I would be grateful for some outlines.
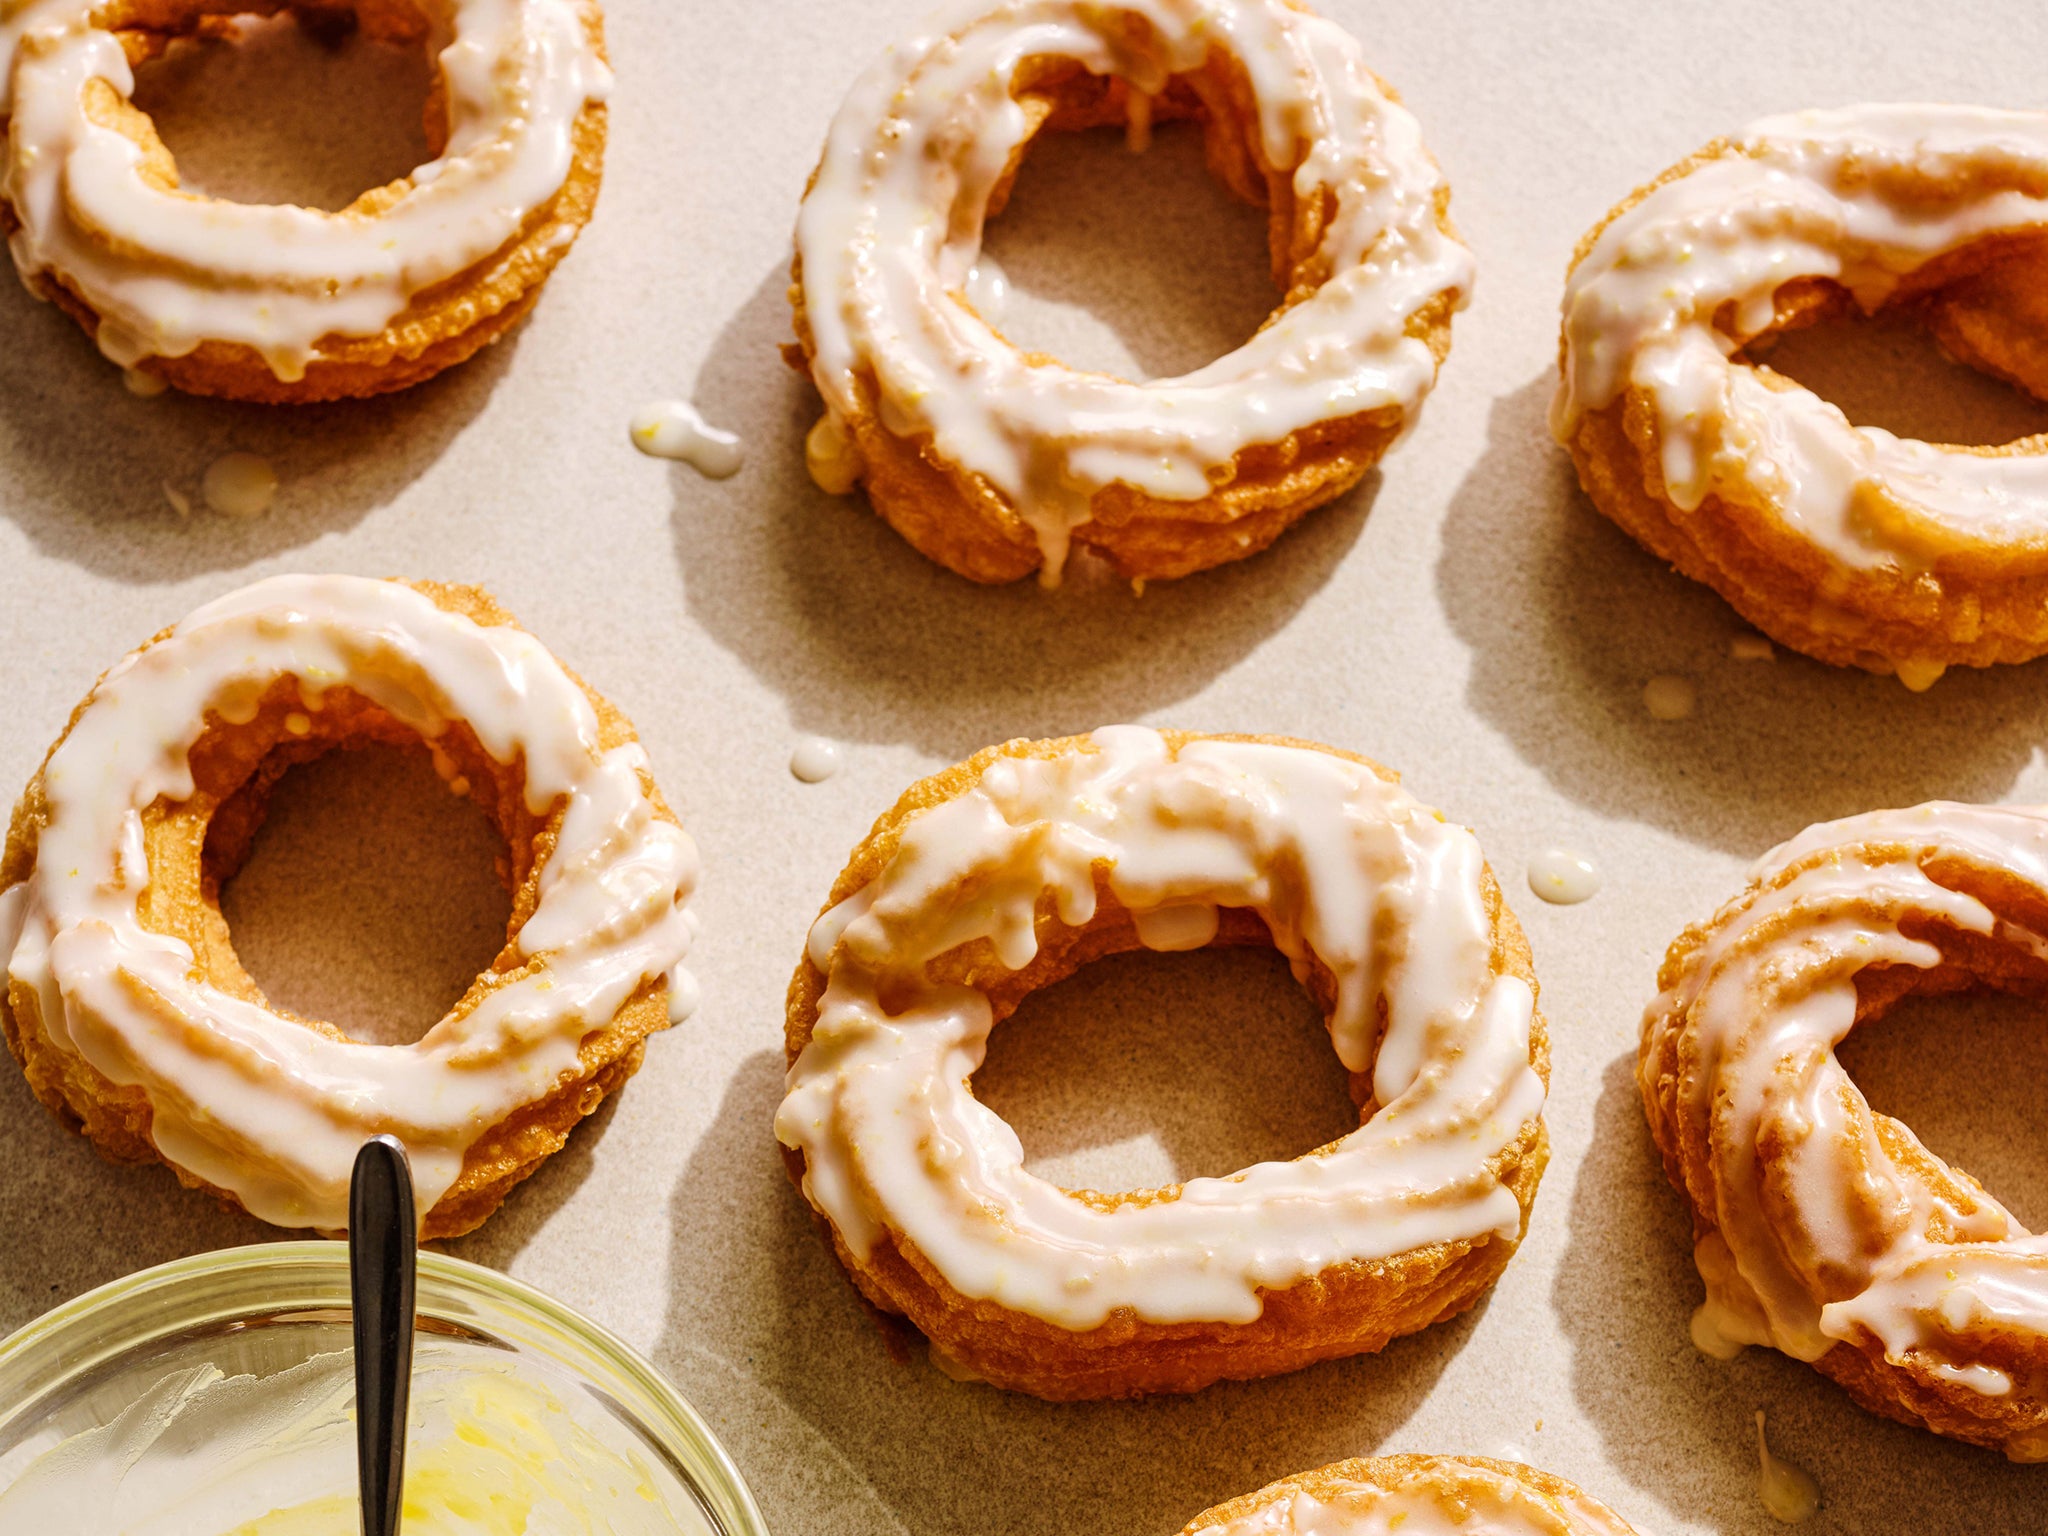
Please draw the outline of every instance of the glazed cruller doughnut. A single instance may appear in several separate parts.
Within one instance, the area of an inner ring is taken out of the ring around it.
[[[925,555],[976,581],[1057,580],[1073,542],[1090,547],[1127,578],[1175,577],[1259,552],[1308,511],[1353,486],[1412,421],[1450,346],[1450,322],[1472,285],[1472,260],[1448,221],[1448,189],[1414,119],[1370,71],[1350,35],[1288,0],[1012,0],[956,6],[862,75],[835,118],[799,217],[793,299],[800,350],[827,408],[807,447],[814,477],[835,492],[863,482],[874,508]],[[1076,370],[1012,346],[964,297],[986,218],[1001,209],[1030,138],[1041,129],[1199,118],[1211,168],[1239,197],[1268,208],[1279,307],[1251,341],[1192,374],[1142,383]]]
[[[866,1296],[923,1330],[941,1367],[1056,1400],[1189,1390],[1366,1351],[1469,1307],[1503,1270],[1519,1240],[1548,1151],[1541,1115],[1549,1057],[1525,942],[1470,834],[1421,806],[1367,761],[1306,743],[1121,729],[993,748],[911,788],[853,855],[815,926],[788,995],[788,1090],[775,1124],[805,1194],[829,1224],[839,1256]],[[1025,1171],[1018,1136],[970,1090],[990,1030],[1027,995],[1100,956],[1136,949],[1189,950],[1211,943],[1275,945],[1325,1010],[1332,1042],[1362,1107],[1357,1130],[1303,1157],[1142,1193],[1067,1192]]]
[[[1673,944],[1643,1026],[1639,1074],[1649,1124],[1670,1178],[1692,1207],[1705,1300],[1693,1336],[1709,1352],[1730,1356],[1747,1344],[1767,1344],[1815,1365],[1868,1409],[2029,1461],[2048,1460],[2048,1235],[2030,1233],[1993,1196],[1928,1150],[1906,1126],[1872,1110],[1834,1055],[1841,1039],[1906,996],[1985,985],[2036,997],[2048,992],[2048,808],[1932,804],[1818,825],[1762,859],[1747,890]]]
[[[593,210],[600,180],[609,76],[596,0],[15,0],[0,9],[0,123],[6,127],[0,222],[24,281],[79,320],[113,362],[145,368],[186,391],[262,401],[316,401],[404,388],[468,357],[523,316]],[[226,203],[180,189],[176,164],[147,116],[132,105],[133,64],[161,50],[170,38],[219,26],[225,16],[287,12],[354,15],[370,36],[431,49],[440,67],[426,122],[435,159],[339,211]]]
[[[363,1140],[396,1134],[410,1152],[425,1237],[473,1228],[639,1065],[646,1037],[692,1007],[695,986],[682,967],[694,926],[684,903],[695,883],[696,849],[659,799],[631,726],[477,589],[331,577],[276,577],[205,606],[110,669],[79,708],[17,806],[0,866],[0,1022],[38,1097],[118,1161],[164,1160],[186,1184],[211,1189],[278,1226],[343,1229],[352,1159]],[[260,824],[268,788],[290,763],[361,741],[427,747],[451,788],[478,801],[504,833],[513,903],[506,947],[445,1016],[412,1045],[372,1045],[271,1007],[237,960],[216,896]]]
[[[1930,444],[1851,424],[1838,408],[1762,363],[1773,337],[1834,313],[1891,309],[1919,317],[1949,353],[2048,399],[2048,112],[1906,105],[1806,112],[1767,120],[1702,150],[1626,200],[1579,245],[1564,297],[1560,385],[1551,422],[1595,504],[1651,551],[1716,590],[1772,639],[1823,661],[1896,674],[1909,688],[1925,689],[1948,667],[2024,660],[2048,651],[2048,437],[2034,436],[1995,449]]]

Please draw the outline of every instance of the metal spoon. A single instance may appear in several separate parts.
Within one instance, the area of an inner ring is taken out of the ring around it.
[[[401,1142],[382,1134],[362,1145],[354,1164],[349,1200],[349,1251],[357,1413],[357,1452],[363,1536],[399,1536],[415,1309],[417,1227],[410,1165]]]

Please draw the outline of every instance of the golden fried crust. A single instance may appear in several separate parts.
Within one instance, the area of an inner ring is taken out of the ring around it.
[[[884,1314],[901,1314],[928,1337],[940,1361],[1006,1388],[1053,1400],[1101,1399],[1196,1390],[1219,1380],[1270,1376],[1328,1359],[1376,1351],[1390,1341],[1468,1310],[1500,1275],[1518,1245],[1489,1237],[1429,1246],[1386,1260],[1338,1264],[1286,1290],[1264,1291],[1262,1316],[1250,1323],[1153,1324],[1122,1312],[1097,1329],[1081,1333],[956,1292],[904,1235],[889,1231],[861,1261],[821,1215],[820,1227],[864,1297]],[[1064,979],[1092,960],[1142,948],[1129,912],[1098,873],[1096,917],[1080,929],[1066,927],[1041,908],[1036,958],[1020,972],[1007,971],[985,939],[959,947],[930,964],[931,978],[974,987],[987,997],[996,1023],[1008,1017],[1029,994]],[[835,881],[821,914],[879,877],[914,817],[967,791],[1000,758],[1052,758],[1084,750],[1089,738],[1071,737],[994,746],[913,785],[875,825]],[[1483,897],[1492,925],[1495,968],[1537,987],[1529,946],[1489,867],[1483,874]],[[1499,1159],[1499,1175],[1522,1207],[1522,1234],[1549,1154],[1547,1129],[1538,1118]],[[812,1036],[827,978],[806,957],[793,976],[787,997],[785,1052],[792,1066]],[[1162,732],[1172,753],[1197,740],[1246,741],[1320,751],[1364,766],[1391,782],[1398,776],[1365,757],[1294,738]],[[1218,946],[1271,945],[1264,921],[1249,911],[1226,909],[1219,914]],[[1104,1208],[1177,1197],[1178,1186],[1136,1193],[1069,1192]],[[1531,1066],[1548,1085],[1547,1028],[1539,1009],[1531,1022]],[[1312,959],[1307,988],[1327,1014],[1335,1005],[1335,984],[1326,969]],[[1350,1081],[1364,1121],[1373,1112],[1370,1065]],[[784,1148],[785,1167],[800,1189],[806,1172],[803,1153]]]
[[[1548,1536],[1633,1536],[1632,1529],[1621,1518],[1565,1479],[1526,1465],[1490,1459],[1405,1454],[1383,1457],[1350,1459],[1277,1480],[1261,1489],[1206,1510],[1185,1526],[1179,1536],[1196,1536],[1246,1520],[1302,1494],[1328,1503],[1361,1486],[1391,1492],[1407,1490],[1437,1492],[1452,1509],[1462,1506],[1471,1492],[1500,1480],[1562,1507],[1561,1517],[1548,1526]]]
[[[151,880],[138,906],[142,926],[186,941],[204,982],[335,1040],[348,1037],[332,1024],[290,1013],[268,1000],[240,963],[218,901],[221,887],[240,867],[262,823],[270,790],[290,767],[338,747],[371,743],[421,748],[419,737],[352,689],[329,689],[304,736],[288,736],[281,719],[302,708],[296,683],[285,678],[268,689],[253,721],[232,726],[213,714],[190,754],[195,790],[185,802],[156,801],[142,813]],[[644,981],[610,1022],[583,1037],[577,1071],[485,1132],[467,1151],[461,1173],[424,1219],[422,1239],[457,1236],[481,1224],[518,1184],[564,1144],[570,1131],[639,1068],[647,1036],[669,1025],[665,983]],[[142,1089],[116,1084],[76,1053],[58,1048],[47,1037],[33,991],[11,983],[0,1001],[0,1025],[35,1094],[62,1122],[83,1132],[113,1162],[163,1161],[150,1138],[151,1109]],[[537,964],[520,954],[515,935],[537,907],[540,874],[560,828],[558,812],[536,817],[525,806],[522,770],[492,760],[466,725],[456,724],[435,741],[504,837],[508,856],[501,870],[513,899],[506,945],[450,1011],[468,1013],[491,991]],[[42,772],[92,699],[89,693],[51,749],[14,811],[0,863],[0,890],[29,877],[49,814]],[[487,626],[516,623],[482,588],[414,581],[437,606]],[[601,748],[608,751],[637,740],[630,720],[570,671],[598,716]],[[237,1197],[172,1165],[178,1180],[239,1208]],[[676,820],[645,773],[641,783],[661,819]]]
[[[1392,406],[1310,425],[1272,444],[1248,446],[1212,475],[1214,490],[1197,501],[1167,501],[1118,483],[1094,493],[1090,520],[1072,530],[1073,543],[1097,552],[1121,577],[1140,580],[1178,577],[1259,553],[1310,511],[1349,490],[1377,463],[1407,425],[1403,410]],[[898,435],[882,422],[874,379],[864,373],[853,380],[857,406],[843,422],[863,459],[862,479],[873,509],[925,556],[973,581],[990,585],[1014,581],[1039,569],[1044,559],[1031,529],[995,485],[940,454],[928,434]],[[1199,120],[1210,170],[1240,199],[1269,209],[1273,270],[1284,299],[1260,330],[1313,294],[1327,276],[1314,258],[1329,210],[1295,201],[1289,174],[1264,170],[1253,147],[1258,110],[1240,66],[1221,57],[1174,81],[1151,105],[1152,120]],[[1016,93],[1033,128],[1067,130],[1123,124],[1127,117],[1127,83],[1049,62]],[[1428,346],[1439,368],[1450,350],[1455,297],[1441,294],[1410,316],[1405,333]],[[789,291],[800,353],[806,365],[816,357],[797,258]],[[1004,206],[1029,136],[989,199],[991,218]],[[1437,193],[1436,223],[1455,240],[1447,186]],[[1382,80],[1379,87],[1392,102],[1400,96]],[[1032,364],[1054,362],[1043,354],[1026,354]]]
[[[280,380],[257,351],[241,344],[207,340],[183,357],[150,357],[137,366],[184,392],[259,403],[312,403],[387,393],[421,383],[501,338],[530,310],[547,278],[595,211],[607,134],[607,109],[602,102],[587,102],[572,127],[572,160],[563,184],[549,200],[530,211],[517,235],[469,269],[423,291],[377,335],[362,337],[326,336],[298,381]],[[293,12],[311,27],[352,17],[366,34],[389,44],[418,44],[427,32],[409,0],[121,0],[101,12],[100,24],[116,32],[132,59],[152,57],[178,35],[210,35],[224,16]],[[146,113],[108,94],[92,105],[96,118],[134,141],[143,154],[143,174],[164,187],[178,186],[176,163]],[[84,294],[60,271],[39,274],[31,285],[94,336],[102,318]],[[363,193],[343,212],[371,216],[391,207],[413,185],[409,176]],[[445,85],[437,76],[426,110],[429,146],[437,153],[445,135]],[[597,0],[576,0],[594,48],[604,58],[603,18]],[[12,207],[0,196],[0,234],[19,226]]]
[[[1979,666],[2027,660],[2048,650],[2048,561],[2037,555],[1970,551],[1942,558],[1930,570],[1860,570],[1846,567],[1793,531],[1774,506],[1748,504],[1710,493],[1692,513],[1676,507],[1665,488],[1655,406],[1643,391],[1631,385],[1609,405],[1586,413],[1567,446],[1586,494],[1602,512],[1683,575],[1710,586],[1772,639],[1819,660],[1889,674],[1902,662]],[[2048,400],[2048,240],[2011,237],[1977,242],[1927,264],[1906,280],[1887,308],[1923,322],[1951,355]],[[1772,389],[1800,387],[1756,360],[1784,332],[1858,311],[1846,288],[1811,276],[1779,289],[1772,323],[1735,353]],[[1720,139],[1630,194],[1581,239],[1570,265],[1575,272],[1609,225],[1663,186],[1740,149]],[[2048,434],[1997,447],[1960,448],[1985,457],[2029,457],[2048,453]]]

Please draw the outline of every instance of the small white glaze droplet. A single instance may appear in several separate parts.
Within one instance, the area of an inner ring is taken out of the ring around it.
[[[1729,644],[1729,656],[1738,661],[1770,661],[1775,659],[1775,651],[1771,642],[1761,634],[1743,633],[1732,637]]]
[[[1942,677],[1947,669],[1946,664],[1927,660],[1907,660],[1898,663],[1895,670],[1899,681],[1910,691],[1917,693],[1924,692]]]
[[[970,270],[965,286],[965,296],[978,315],[991,326],[999,325],[1007,310],[1010,291],[1010,284],[1006,273],[994,257],[983,252]]]
[[[710,426],[692,404],[678,400],[656,401],[639,409],[628,430],[634,446],[646,455],[688,463],[708,478],[719,479],[730,477],[742,467],[744,452],[739,438],[735,434]]]
[[[1215,938],[1219,923],[1218,909],[1211,903],[1194,902],[1161,907],[1133,914],[1134,927],[1140,942],[1148,949],[1164,952],[1179,952],[1202,948]]]
[[[807,434],[805,446],[807,468],[814,482],[829,495],[849,494],[858,482],[864,466],[860,452],[836,414],[828,410]]]
[[[1527,879],[1532,892],[1547,902],[1562,905],[1576,904],[1591,898],[1601,887],[1601,878],[1597,867],[1589,857],[1562,848],[1552,847],[1543,850],[1533,857],[1528,866]]]
[[[1759,1496],[1767,1512],[1781,1523],[1797,1523],[1812,1517],[1821,1503],[1819,1484],[1805,1469],[1778,1459],[1770,1450],[1765,1433],[1765,1412],[1758,1408],[1755,1417],[1758,1449],[1760,1459]]]
[[[132,395],[142,398],[153,398],[164,393],[168,387],[167,382],[159,375],[143,369],[131,367],[122,369],[122,378],[125,389]]]
[[[842,758],[839,746],[830,740],[815,736],[808,736],[799,740],[792,752],[789,764],[790,773],[803,783],[818,783],[833,776],[841,765]]]
[[[208,466],[202,481],[202,495],[209,508],[222,515],[246,519],[258,517],[269,510],[279,486],[277,471],[268,460],[246,452],[234,452],[221,457]]]
[[[692,973],[679,965],[669,971],[666,977],[668,992],[668,1013],[671,1024],[680,1024],[692,1016],[700,1005],[701,993],[699,985]]]
[[[1697,703],[1697,688],[1689,678],[1671,674],[1660,674],[1650,678],[1644,687],[1642,695],[1644,706],[1653,718],[1665,721],[1675,721],[1692,715]]]

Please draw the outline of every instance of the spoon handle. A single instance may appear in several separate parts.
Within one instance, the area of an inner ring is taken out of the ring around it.
[[[350,1195],[349,1245],[357,1412],[357,1452],[363,1536],[399,1536],[413,1342],[417,1228],[409,1161],[399,1140],[380,1135],[362,1146],[354,1164]]]

